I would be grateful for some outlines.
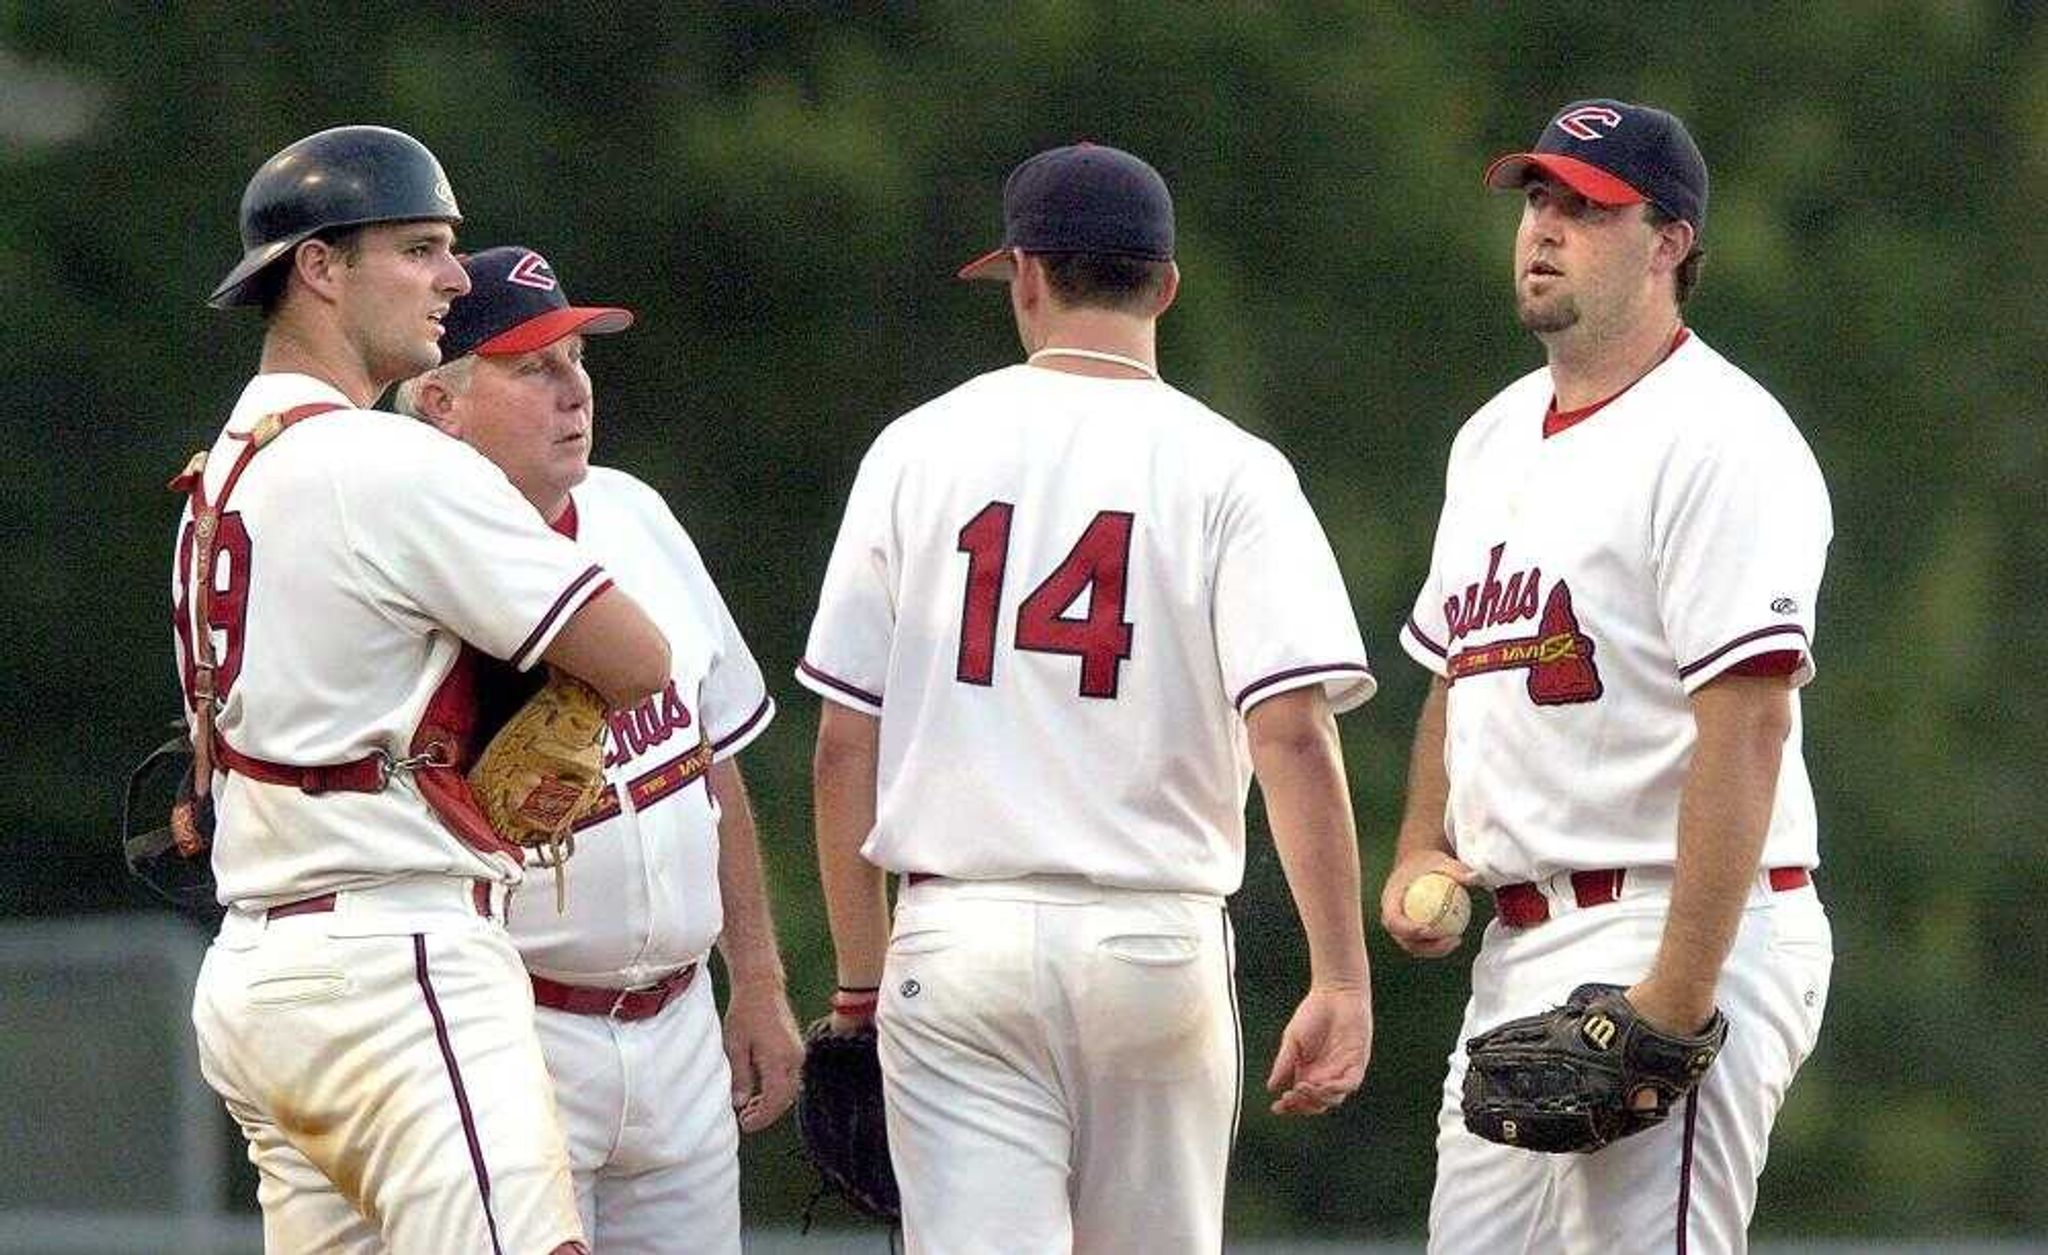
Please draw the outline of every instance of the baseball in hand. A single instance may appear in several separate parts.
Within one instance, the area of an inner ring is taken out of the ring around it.
[[[1403,914],[1436,937],[1460,936],[1470,920],[1471,901],[1467,890],[1449,875],[1441,872],[1429,872],[1415,878],[1405,889],[1402,904]]]

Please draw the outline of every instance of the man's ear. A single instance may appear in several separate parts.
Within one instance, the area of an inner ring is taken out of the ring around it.
[[[346,268],[350,260],[348,254],[324,240],[315,237],[304,241],[293,248],[290,263],[296,276],[302,284],[328,300],[336,299],[342,269]]]
[[[418,382],[415,398],[416,408],[426,421],[445,434],[461,439],[461,425],[455,402],[455,394],[438,378],[429,377]]]
[[[1034,311],[1045,303],[1048,291],[1042,256],[1013,249],[1013,273],[1012,285],[1013,304],[1020,311]]]
[[[1658,271],[1665,272],[1676,271],[1690,253],[1696,238],[1696,229],[1690,222],[1674,221],[1657,227],[1657,244],[1653,254],[1653,264]]]
[[[1177,297],[1180,279],[1177,263],[1169,261],[1165,282],[1162,286],[1156,306],[1152,311],[1152,316],[1156,318],[1164,314]]]

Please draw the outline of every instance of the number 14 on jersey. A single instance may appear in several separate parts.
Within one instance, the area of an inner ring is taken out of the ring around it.
[[[1130,512],[1098,511],[1066,556],[1019,605],[1013,644],[1017,650],[1080,657],[1079,696],[1115,699],[1121,663],[1132,655],[1133,625],[1124,619],[1133,516]],[[1008,560],[1014,504],[995,500],[976,513],[959,531],[957,549],[968,557],[956,678],[963,683],[988,686],[994,682],[997,627]],[[1086,592],[1088,600],[1085,616],[1068,613]]]

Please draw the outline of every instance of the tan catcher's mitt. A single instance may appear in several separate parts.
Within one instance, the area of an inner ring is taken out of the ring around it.
[[[544,686],[505,722],[482,753],[467,777],[481,810],[500,836],[533,852],[543,866],[558,866],[574,850],[569,831],[573,820],[596,800],[604,787],[601,736],[606,723],[607,705],[595,688],[555,668]]]

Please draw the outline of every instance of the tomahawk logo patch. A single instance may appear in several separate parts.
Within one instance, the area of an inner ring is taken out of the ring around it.
[[[1450,682],[1495,672],[1526,669],[1528,698],[1537,705],[1576,704],[1598,700],[1605,690],[1594,661],[1595,641],[1583,630],[1573,608],[1571,591],[1564,580],[1553,581],[1538,613],[1542,569],[1534,567],[1499,578],[1506,544],[1492,547],[1485,578],[1467,587],[1462,597],[1448,599],[1445,608],[1452,641],[1485,628],[1537,617],[1535,633],[1461,649],[1447,660]]]

